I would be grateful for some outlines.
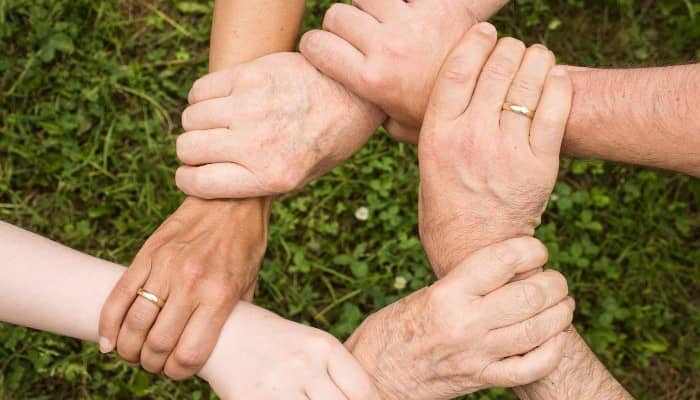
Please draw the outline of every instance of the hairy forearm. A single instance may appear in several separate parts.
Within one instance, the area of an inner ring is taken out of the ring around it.
[[[700,177],[700,95],[700,64],[668,67],[637,69],[598,69],[572,68],[571,74],[575,89],[573,108],[569,121],[563,149],[569,156],[595,158],[672,170]]]
[[[621,386],[598,359],[579,334],[574,331],[568,336],[564,358],[557,369],[546,378],[532,384],[514,389],[520,399],[527,400],[567,400],[590,399],[624,400],[633,399],[631,395]]]

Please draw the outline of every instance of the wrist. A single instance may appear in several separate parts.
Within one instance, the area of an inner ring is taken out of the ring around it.
[[[572,326],[564,348],[564,355],[561,362],[555,371],[545,378],[526,386],[513,389],[521,400],[557,400],[597,398],[614,400],[633,399],[608,371]]]

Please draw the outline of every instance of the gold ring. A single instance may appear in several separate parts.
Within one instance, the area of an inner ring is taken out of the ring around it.
[[[137,291],[137,295],[149,301],[158,307],[162,309],[165,304],[165,301],[154,294],[143,289],[144,288],[139,288]]]
[[[510,111],[524,116],[531,119],[535,116],[535,110],[530,110],[528,107],[511,103],[506,101],[501,108],[506,111]]]

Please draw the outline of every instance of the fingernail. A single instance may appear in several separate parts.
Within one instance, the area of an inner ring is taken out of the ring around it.
[[[552,68],[551,73],[552,76],[561,77],[565,77],[567,74],[567,69],[562,66],[556,66]]]
[[[532,48],[536,48],[548,51],[550,50],[545,46],[541,44],[535,44],[530,47]]]
[[[496,28],[491,24],[487,22],[483,22],[479,24],[479,30],[483,33],[488,35],[492,35],[496,34]]]
[[[100,337],[99,342],[99,344],[100,352],[104,354],[111,352],[113,350],[113,346],[110,340],[104,337]]]

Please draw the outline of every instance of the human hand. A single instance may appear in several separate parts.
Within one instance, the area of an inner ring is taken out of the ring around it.
[[[425,250],[438,276],[443,275],[468,254],[489,244],[514,237],[534,234],[557,178],[560,148],[571,105],[572,85],[564,67],[554,67],[554,55],[543,46],[536,45],[526,50],[522,42],[511,38],[501,39],[496,46],[496,32],[490,25],[483,23],[471,29],[445,62],[435,86],[421,132],[419,147],[419,159],[421,180],[419,194],[419,227]],[[502,108],[505,102],[521,105],[537,111],[533,119]]]
[[[199,375],[209,382],[215,392],[223,399],[288,400],[380,400],[371,380],[355,358],[332,336],[322,331],[286,320],[270,312],[241,301],[236,307],[224,328],[214,351]]]
[[[300,50],[310,61],[326,75],[343,84],[353,92],[379,106],[389,115],[390,119],[385,125],[390,134],[401,141],[417,143],[420,128],[433,85],[443,62],[450,51],[469,28],[481,19],[487,19],[504,5],[508,0],[479,1],[475,0],[388,0],[384,1],[368,0],[355,0],[352,5],[337,3],[328,10],[323,21],[323,31],[317,30],[306,33],[300,42]]]
[[[102,309],[99,328],[101,351],[108,352],[115,347],[122,358],[133,363],[140,363],[148,371],[158,373],[162,371],[172,379],[184,379],[196,373],[207,359],[215,345],[222,326],[240,298],[252,300],[259,266],[265,251],[270,202],[265,200],[231,201],[210,201],[188,198],[178,210],[166,220],[146,242],[127,271],[112,291]],[[166,300],[162,309],[136,294],[139,287]]]
[[[359,327],[346,344],[353,354],[372,377],[383,399],[420,400],[450,399],[493,386],[510,387],[529,383],[548,375],[560,362],[566,337],[565,330],[571,324],[575,304],[568,296],[567,280],[556,271],[538,271],[547,261],[547,249],[532,237],[522,237],[495,244],[475,252],[443,279],[373,314]],[[531,276],[518,281],[512,281],[516,274],[527,274]]]
[[[356,152],[370,137],[385,117],[376,107],[352,94],[341,85],[323,75],[298,53],[277,53],[234,68],[210,74],[196,81],[189,95],[190,106],[183,112],[182,123],[186,132],[177,139],[177,152],[180,159],[186,165],[178,169],[176,176],[177,185],[184,193],[201,198],[245,198],[283,194],[297,189],[336,166]]]

